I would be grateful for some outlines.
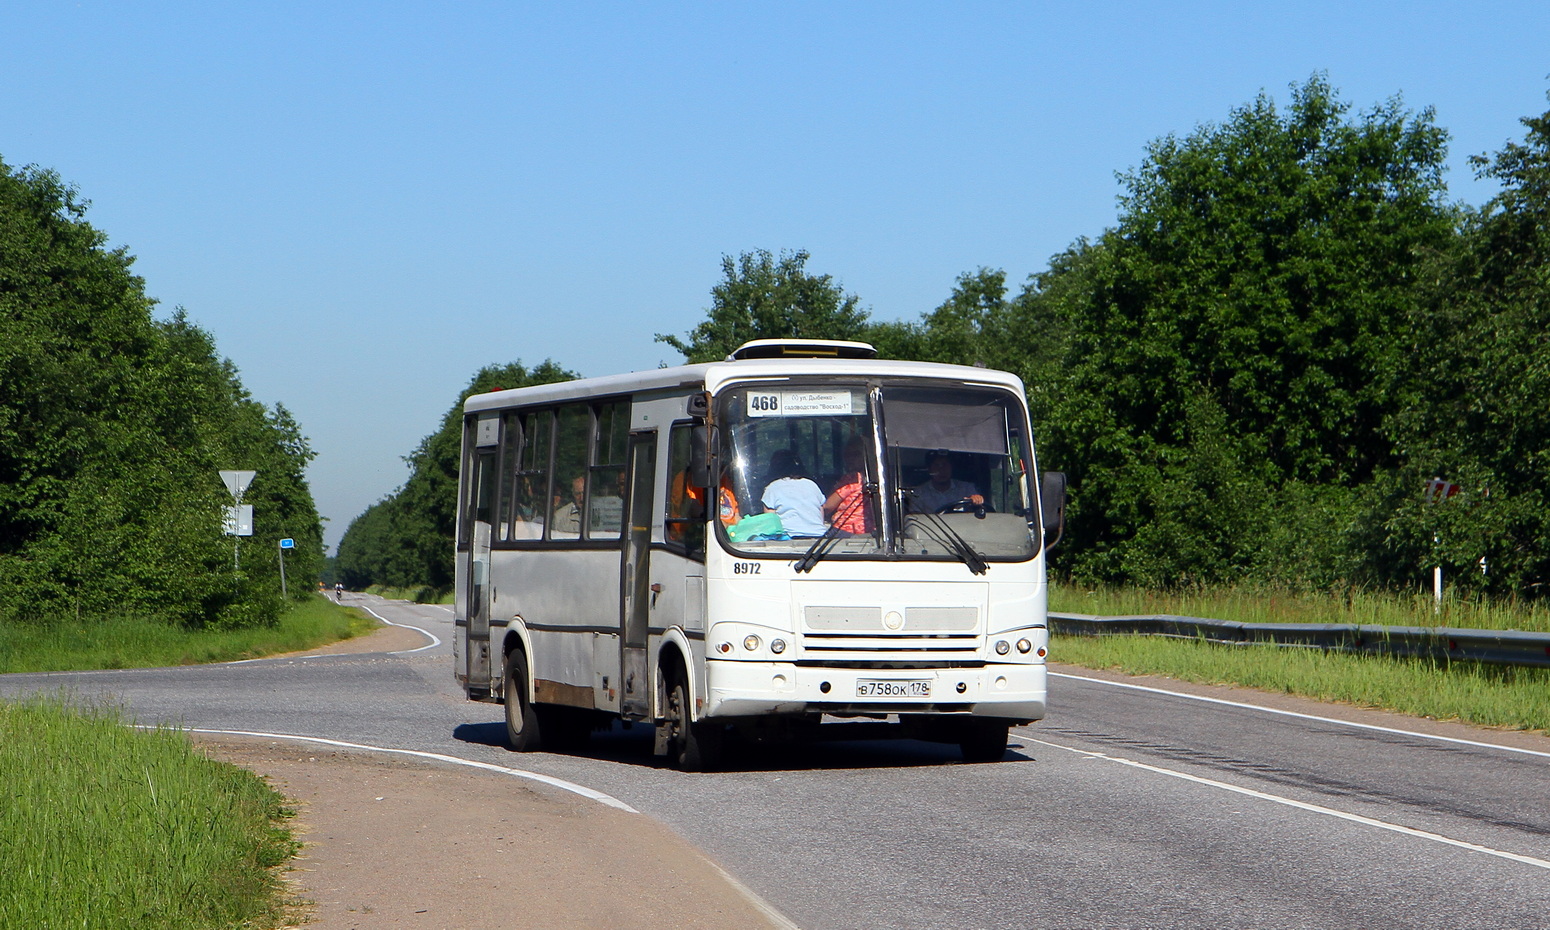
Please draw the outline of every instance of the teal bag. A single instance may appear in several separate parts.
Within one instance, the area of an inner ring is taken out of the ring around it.
[[[744,542],[755,536],[784,534],[785,530],[778,514],[773,511],[748,516],[729,527],[727,533],[730,540],[735,543]]]

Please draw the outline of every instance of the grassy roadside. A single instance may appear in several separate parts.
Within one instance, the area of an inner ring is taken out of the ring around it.
[[[1478,598],[1445,597],[1439,609],[1429,592],[1406,595],[1366,592],[1354,589],[1336,594],[1304,594],[1250,587],[1190,589],[1173,592],[1160,592],[1126,588],[1096,588],[1051,584],[1048,610],[1053,612],[1116,616],[1139,615],[1174,615],[1258,623],[1341,623],[1512,630],[1550,632],[1550,608],[1540,603],[1497,602]]]
[[[134,730],[113,708],[73,709],[58,698],[34,698],[19,702],[0,702],[0,784],[15,803],[0,804],[0,912],[7,927],[142,928],[149,930],[280,926],[284,920],[284,890],[278,871],[298,847],[284,822],[289,815],[280,796],[249,771],[199,755],[182,734],[172,730]]]
[[[1054,636],[1050,659],[1079,666],[1165,676],[1202,683],[1231,684],[1438,719],[1452,719],[1483,726],[1550,732],[1550,669],[1501,667],[1472,663],[1351,655],[1313,649],[1221,644],[1145,636]],[[1342,597],[1303,597],[1239,590],[1164,593],[1051,587],[1050,611],[1110,616],[1171,614],[1250,622],[1354,623],[1550,631],[1550,613],[1540,606],[1520,607],[1482,602],[1446,602],[1435,616],[1431,599],[1357,594]]]
[[[239,660],[308,649],[367,633],[376,628],[378,622],[358,610],[340,606],[316,594],[288,609],[275,626],[225,631],[188,630],[130,616],[95,622],[64,621],[45,627],[0,626],[0,673],[158,667]]]

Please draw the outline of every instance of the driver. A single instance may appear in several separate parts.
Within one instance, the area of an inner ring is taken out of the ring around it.
[[[910,509],[921,512],[933,513],[966,499],[977,507],[984,506],[984,499],[971,482],[954,479],[952,475],[953,468],[950,454],[942,449],[929,454],[927,458],[927,468],[930,480],[912,489],[913,495],[910,501]]]

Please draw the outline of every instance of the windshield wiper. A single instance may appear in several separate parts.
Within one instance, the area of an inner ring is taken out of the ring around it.
[[[973,574],[985,574],[989,568],[983,557],[944,519],[939,514],[917,511],[915,515],[924,519],[919,524],[926,530],[931,539],[941,545],[967,565]]]
[[[794,566],[795,570],[800,573],[807,573],[832,550],[842,536],[838,526],[850,518],[862,504],[868,500],[875,489],[875,485],[864,485],[861,493],[857,495],[843,512],[838,512],[831,518],[831,522],[824,534],[818,537]]]

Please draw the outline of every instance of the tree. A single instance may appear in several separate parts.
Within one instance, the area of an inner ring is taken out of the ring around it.
[[[1256,546],[1279,502],[1307,499],[1292,487],[1357,487],[1399,461],[1385,428],[1408,365],[1406,332],[1420,297],[1416,278],[1452,242],[1455,214],[1445,203],[1442,177],[1446,133],[1432,123],[1432,112],[1408,113],[1393,99],[1352,120],[1324,77],[1292,89],[1292,102],[1283,114],[1266,95],[1182,139],[1170,135],[1151,144],[1141,167],[1124,175],[1119,225],[1103,234],[1082,273],[1080,299],[1063,301],[1064,357],[1049,422],[1068,453],[1074,488],[1072,522],[1078,571],[1102,578],[1162,584],[1235,577],[1281,558]]]
[[[1431,565],[1446,564],[1456,582],[1500,593],[1541,594],[1550,578],[1550,112],[1521,120],[1526,128],[1525,141],[1508,143],[1498,154],[1471,158],[1479,176],[1501,182],[1501,192],[1465,222],[1460,249],[1431,276],[1433,300],[1415,320],[1409,354],[1414,367],[1408,400],[1392,421],[1395,440],[1405,449],[1409,463],[1402,480],[1409,491],[1385,528],[1401,545],[1405,562],[1395,568],[1416,573]],[[1443,477],[1461,486],[1462,492],[1444,504],[1424,504],[1419,489],[1431,477]]]
[[[707,319],[696,326],[684,339],[659,333],[655,338],[681,352],[689,363],[719,361],[748,340],[773,338],[856,339],[862,336],[868,314],[858,307],[859,297],[848,295],[827,275],[809,275],[804,268],[809,255],[806,251],[783,252],[777,260],[769,251],[761,250],[722,259],[724,280],[712,288],[712,305],[707,311]]]
[[[126,249],[105,250],[106,236],[84,220],[86,204],[52,172],[30,168],[12,170],[0,161],[0,621],[104,616],[128,612],[191,625],[235,625],[274,620],[280,607],[277,571],[260,562],[234,577],[229,540],[221,535],[225,491],[216,471],[262,460],[263,484],[252,492],[268,512],[287,514],[292,535],[321,543],[317,516],[300,471],[311,452],[283,407],[271,413],[247,396],[230,365],[215,354],[213,340],[179,313],[158,324]]]

